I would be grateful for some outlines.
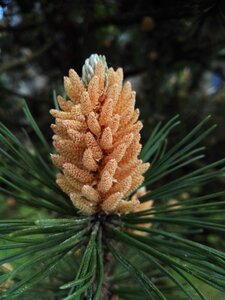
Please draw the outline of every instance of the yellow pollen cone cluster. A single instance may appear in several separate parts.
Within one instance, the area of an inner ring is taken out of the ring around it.
[[[54,132],[53,144],[58,154],[52,154],[52,162],[63,171],[57,175],[57,183],[64,192],[68,194],[75,207],[85,214],[94,214],[98,212],[109,214],[118,213],[118,214],[127,213],[134,210],[140,205],[138,199],[129,199],[129,195],[143,182],[143,174],[149,167],[149,163],[144,163],[137,158],[141,150],[140,137],[139,133],[143,124],[138,120],[139,110],[134,108],[135,102],[135,92],[132,91],[131,84],[127,81],[123,86],[123,72],[120,68],[115,71],[111,68],[106,71],[104,63],[100,61],[95,65],[89,82],[84,83],[73,69],[69,69],[69,77],[64,77],[64,87],[69,100],[64,100],[61,96],[57,97],[60,111],[53,108],[50,112],[55,119],[55,124],[50,125]]]

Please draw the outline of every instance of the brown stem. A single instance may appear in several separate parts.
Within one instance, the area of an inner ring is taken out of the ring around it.
[[[111,300],[112,298],[112,296],[110,292],[110,283],[108,279],[111,275],[112,271],[112,259],[111,254],[108,249],[107,247],[106,240],[104,236],[104,231],[103,229],[102,236],[102,250],[103,260],[104,272],[104,276],[102,288],[101,293],[100,300]]]
[[[35,52],[31,54],[17,59],[12,61],[13,62],[7,63],[5,64],[0,67],[0,73],[2,73],[18,67],[24,65],[42,55],[52,44],[52,42],[49,42],[41,48],[39,49]]]

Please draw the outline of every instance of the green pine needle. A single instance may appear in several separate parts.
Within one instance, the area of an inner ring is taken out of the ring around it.
[[[197,163],[204,158],[204,147],[200,144],[212,131],[216,126],[207,127],[208,117],[195,127],[182,139],[171,147],[169,135],[180,123],[177,115],[164,125],[159,123],[152,132],[140,155],[141,160],[151,162],[151,166],[145,175],[144,185],[148,192],[139,199],[142,203],[154,200],[153,206],[141,211],[132,212],[122,216],[97,214],[92,216],[84,216],[75,209],[67,195],[62,192],[55,183],[56,171],[50,160],[51,148],[31,114],[27,105],[24,103],[24,113],[37,138],[41,148],[33,144],[27,132],[22,130],[28,146],[23,143],[4,125],[0,123],[0,193],[6,197],[13,197],[23,205],[29,206],[41,212],[44,216],[21,219],[7,220],[7,217],[0,221],[0,265],[8,264],[12,265],[12,270],[0,269],[0,288],[8,284],[7,288],[1,292],[0,299],[41,299],[90,299],[99,300],[116,294],[122,299],[170,299],[174,292],[178,293],[182,299],[207,299],[196,283],[196,278],[225,293],[225,254],[221,251],[203,243],[199,237],[205,231],[220,236],[225,230],[224,214],[225,210],[224,190],[204,194],[204,187],[215,181],[222,182],[225,172],[225,158],[207,165]],[[184,200],[180,195],[184,192],[188,194],[188,199]],[[55,91],[54,98],[56,103]]]

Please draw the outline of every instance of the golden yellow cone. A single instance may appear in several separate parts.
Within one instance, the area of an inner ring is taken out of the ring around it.
[[[115,71],[111,68],[107,70],[106,65],[100,59],[95,65],[88,69],[92,71],[91,75],[84,72],[81,80],[74,70],[69,69],[69,76],[64,78],[64,86],[69,100],[65,100],[61,96],[57,97],[61,111],[53,109],[49,111],[56,120],[51,126],[55,134],[53,138],[53,144],[58,154],[52,155],[52,162],[61,169],[56,181],[63,191],[69,195],[73,203],[82,213],[91,214],[102,212],[109,214],[117,213],[119,214],[137,210],[140,205],[138,199],[129,199],[129,195],[143,182],[143,174],[149,167],[149,163],[144,163],[137,157],[141,150],[140,137],[139,133],[143,124],[138,120],[139,110],[134,108],[135,104],[135,92],[132,91],[131,84],[128,82],[123,85],[123,72],[121,68]]]

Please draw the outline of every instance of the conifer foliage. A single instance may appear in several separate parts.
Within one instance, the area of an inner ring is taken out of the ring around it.
[[[196,283],[196,279],[225,293],[225,254],[221,251],[199,242],[193,238],[207,231],[219,235],[225,231],[224,212],[225,212],[224,189],[218,190],[211,194],[205,194],[196,190],[224,177],[224,159],[202,166],[199,162],[204,156],[201,141],[211,133],[215,126],[207,127],[208,117],[196,126],[182,139],[172,146],[169,142],[169,135],[181,124],[177,115],[164,125],[159,124],[151,130],[150,138],[141,149],[139,130],[143,124],[138,120],[139,111],[134,109],[135,96],[129,83],[122,84],[122,70],[108,69],[104,57],[93,55],[85,63],[81,80],[73,70],[69,70],[69,77],[65,77],[65,90],[69,98],[68,100],[59,97],[51,113],[56,119],[52,127],[54,132],[53,143],[56,153],[49,155],[55,151],[43,135],[25,103],[23,108],[26,117],[39,141],[39,147],[33,145],[26,130],[21,140],[2,124],[0,124],[0,179],[1,183],[0,192],[6,196],[11,196],[23,204],[44,212],[45,217],[6,220],[0,220],[0,272],[0,299],[112,299],[171,299],[171,295],[178,292],[180,299],[208,299],[204,292]],[[184,199],[179,195],[189,193],[188,199]]]

